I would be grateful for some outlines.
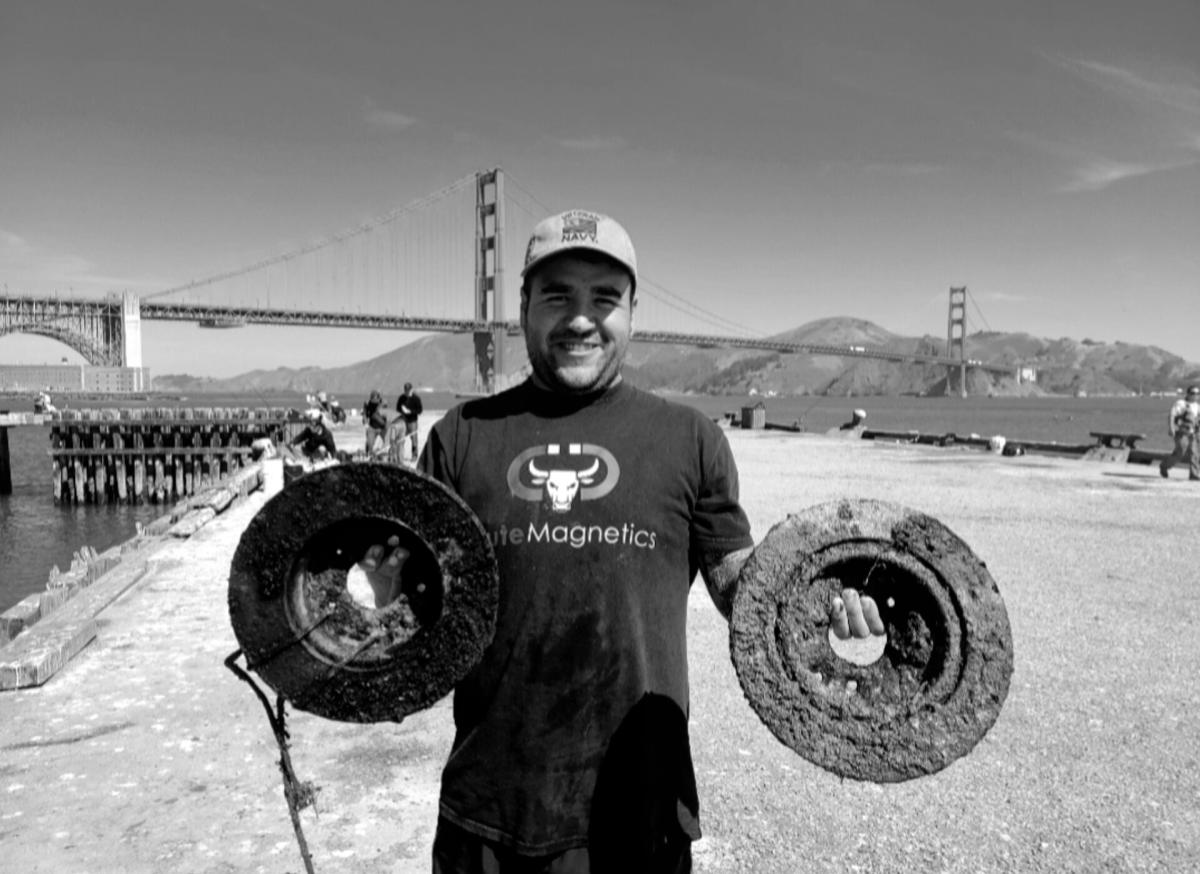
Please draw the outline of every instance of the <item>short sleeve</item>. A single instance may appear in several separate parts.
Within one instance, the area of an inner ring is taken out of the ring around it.
[[[753,545],[749,522],[739,500],[739,481],[737,467],[730,447],[723,433],[714,426],[701,428],[701,479],[691,525],[691,537],[693,548],[698,554],[723,554],[745,548]]]

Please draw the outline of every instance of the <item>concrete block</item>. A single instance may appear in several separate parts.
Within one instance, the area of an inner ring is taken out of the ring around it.
[[[26,597],[16,604],[0,614],[0,644],[10,641],[40,618],[39,592]]]
[[[210,508],[202,508],[190,512],[190,513],[170,528],[167,533],[171,537],[186,538],[192,535],[216,516],[216,511]]]
[[[43,633],[40,627],[32,630],[0,652],[0,691],[17,689],[42,685],[66,665],[68,661],[96,637],[98,625],[94,620],[88,619],[75,624],[57,626]]]
[[[215,492],[209,496],[206,505],[217,513],[223,512],[234,500],[238,493],[231,489],[222,489]]]
[[[146,576],[150,566],[146,561],[128,561],[120,564],[90,587],[84,589],[14,639],[0,646],[0,690],[10,690],[43,684],[96,636],[98,626],[95,620],[101,611]]]

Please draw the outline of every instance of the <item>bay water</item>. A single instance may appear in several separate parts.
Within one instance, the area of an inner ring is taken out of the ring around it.
[[[1105,431],[1146,434],[1142,449],[1169,449],[1165,428],[1171,399],[1146,397],[1121,398],[793,397],[670,395],[673,399],[696,407],[714,419],[731,414],[739,418],[743,409],[761,404],[768,424],[799,425],[809,433],[823,433],[849,420],[855,407],[867,411],[866,426],[878,429],[990,437],[1071,443],[1091,443],[1090,431]],[[144,524],[170,510],[160,505],[59,506],[52,500],[48,426],[14,426],[8,431],[13,487],[12,495],[0,496],[0,613],[31,593],[44,590],[51,567],[68,568],[73,554],[85,545],[101,552],[134,536],[138,522]],[[75,401],[71,406],[85,408],[145,406],[160,407],[280,407],[301,409],[306,405],[303,393],[196,395],[187,398],[154,396],[135,402],[122,399]],[[423,393],[424,408],[434,414],[462,400],[451,393]],[[29,398],[0,398],[0,407],[16,411],[33,410]],[[348,411],[359,409],[366,398],[352,395],[338,398]],[[358,427],[355,418],[341,428]]]

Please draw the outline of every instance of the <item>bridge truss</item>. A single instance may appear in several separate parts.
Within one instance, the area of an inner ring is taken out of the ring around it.
[[[102,299],[47,297],[14,297],[6,295],[0,298],[0,335],[11,333],[35,334],[56,340],[77,352],[90,364],[104,366],[127,366],[126,352],[128,336],[124,317],[128,303],[121,296],[111,295]]]

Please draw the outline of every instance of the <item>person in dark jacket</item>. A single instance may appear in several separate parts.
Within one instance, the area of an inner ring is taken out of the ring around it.
[[[320,461],[336,457],[337,451],[333,433],[326,424],[320,410],[312,409],[307,412],[308,423],[304,429],[287,444],[293,448],[298,445],[303,456],[310,461]]]
[[[362,410],[365,427],[365,450],[368,458],[374,457],[383,447],[388,426],[386,411],[383,402],[382,396],[378,390],[372,390]]]
[[[419,440],[419,417],[423,410],[422,400],[413,389],[412,383],[405,382],[402,394],[397,398],[396,407],[400,420],[396,423],[397,429],[394,439],[400,443],[398,455],[403,459],[406,445],[411,444],[411,459],[416,460],[418,456]]]

